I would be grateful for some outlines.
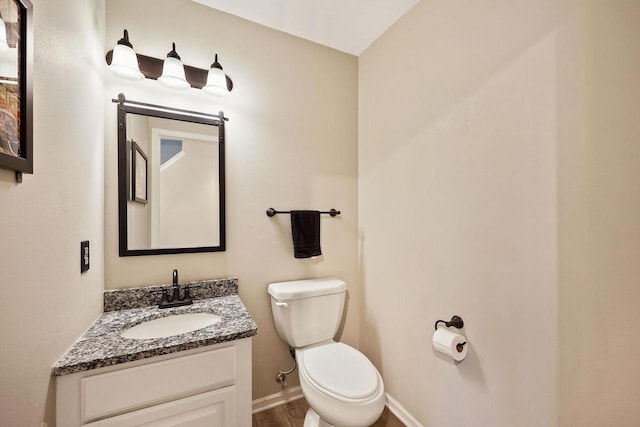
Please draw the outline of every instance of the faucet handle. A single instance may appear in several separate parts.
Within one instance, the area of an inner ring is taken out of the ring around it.
[[[191,300],[190,289],[190,287],[188,283],[186,285],[185,283],[184,289],[183,300]]]
[[[167,304],[170,302],[169,299],[168,290],[165,288],[163,288],[161,292],[162,292],[161,301],[160,300],[160,305]]]

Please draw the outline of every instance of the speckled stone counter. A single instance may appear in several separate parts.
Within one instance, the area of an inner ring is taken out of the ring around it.
[[[191,293],[194,300],[193,305],[166,309],[157,309],[158,292],[169,285],[144,287],[105,292],[105,312],[87,331],[58,361],[53,368],[54,375],[59,376],[181,351],[253,336],[257,334],[257,326],[237,294],[237,278],[189,282],[193,289]],[[149,320],[174,314],[195,313],[201,312],[212,313],[222,317],[219,322],[204,328],[183,334],[154,339],[131,339],[120,337],[122,331]],[[154,305],[149,307],[151,300]]]

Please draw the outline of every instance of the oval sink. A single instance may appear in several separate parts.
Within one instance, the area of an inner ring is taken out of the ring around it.
[[[158,318],[139,324],[122,332],[121,336],[125,338],[136,339],[147,339],[162,338],[181,334],[207,327],[220,321],[221,317],[211,313],[187,313]]]

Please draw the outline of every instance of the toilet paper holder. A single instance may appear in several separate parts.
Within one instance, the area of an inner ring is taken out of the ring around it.
[[[438,323],[443,323],[448,327],[454,327],[458,329],[461,329],[464,325],[463,319],[459,316],[457,315],[453,315],[450,321],[441,320],[437,320],[435,323],[435,330],[439,329],[438,328]]]

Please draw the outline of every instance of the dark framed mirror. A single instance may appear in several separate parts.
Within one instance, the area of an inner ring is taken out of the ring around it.
[[[15,170],[17,179],[21,181],[22,173],[33,173],[33,116],[32,93],[33,36],[32,19],[33,11],[31,2],[27,0],[5,0],[0,5],[0,168]]]
[[[153,255],[224,251],[226,247],[225,220],[225,118],[222,111],[217,115],[201,113],[126,100],[122,93],[114,102],[118,101],[118,172],[119,256]]]

